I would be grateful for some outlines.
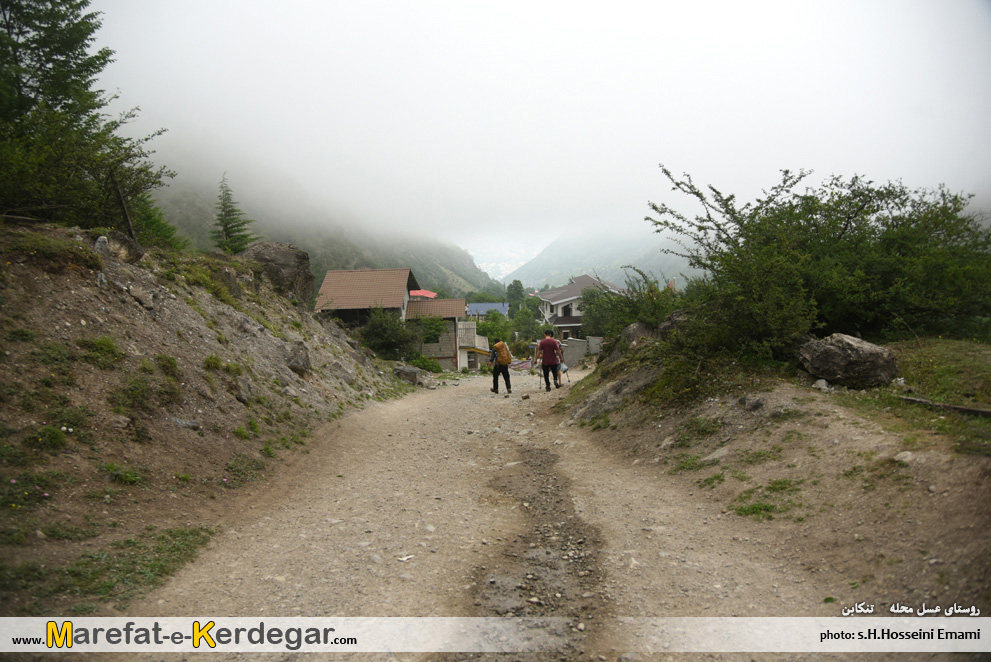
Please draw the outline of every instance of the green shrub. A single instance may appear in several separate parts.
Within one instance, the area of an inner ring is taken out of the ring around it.
[[[31,352],[32,358],[41,363],[49,366],[55,369],[66,371],[70,369],[77,357],[74,351],[63,343],[41,343],[36,349]]]
[[[101,336],[94,338],[82,339],[77,343],[84,351],[81,357],[84,360],[103,369],[108,369],[113,367],[127,355],[119,348],[114,340],[108,336]]]
[[[685,340],[696,347],[729,349],[732,353],[782,357],[813,329],[824,335],[836,331],[874,335],[886,332],[904,333],[906,327],[951,333],[986,313],[991,296],[991,228],[984,227],[975,216],[964,213],[970,197],[951,193],[942,187],[932,190],[911,190],[899,183],[877,185],[857,175],[849,179],[834,176],[814,189],[796,190],[809,173],[783,171],[781,182],[752,203],[739,205],[734,198],[711,187],[703,191],[688,177],[681,181],[662,165],[663,173],[679,192],[705,207],[705,214],[690,218],[666,204],[649,204],[657,218],[648,218],[658,229],[679,235],[685,249],[668,251],[688,259],[691,266],[705,271],[707,279],[694,283],[694,292],[685,291],[697,314]]]
[[[113,482],[125,485],[138,485],[144,482],[144,478],[140,472],[134,469],[118,465],[112,462],[102,464],[101,469],[107,473]]]
[[[31,342],[35,341],[38,335],[36,331],[20,328],[16,328],[8,331],[5,335],[5,340],[12,342]]]
[[[136,412],[150,411],[151,405],[152,388],[144,375],[136,375],[129,378],[124,385],[112,392],[109,397],[110,402],[118,413],[128,414]]]
[[[369,320],[361,330],[360,335],[363,342],[377,354],[383,358],[391,360],[402,360],[407,357],[413,356],[417,353],[418,339],[417,334],[410,328],[405,325],[397,313],[384,310],[381,306],[372,308]]]
[[[181,379],[182,373],[175,358],[166,354],[157,354],[155,357],[155,362],[159,369],[164,374],[175,379]]]
[[[72,267],[80,267],[96,271],[102,270],[103,266],[101,257],[81,242],[48,237],[39,233],[29,232],[15,237],[10,243],[8,247],[9,252],[22,255],[45,270],[51,273],[61,273]]]
[[[183,391],[181,383],[176,378],[168,377],[156,388],[156,395],[158,404],[164,407],[174,406],[182,403],[183,399]]]
[[[439,362],[435,359],[423,356],[417,356],[406,361],[413,366],[434,373],[439,373],[443,370]]]
[[[204,369],[214,371],[223,369],[224,364],[223,360],[216,354],[209,354],[204,360],[203,365]]]

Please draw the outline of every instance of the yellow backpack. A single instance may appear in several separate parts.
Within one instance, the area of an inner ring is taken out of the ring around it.
[[[511,355],[505,342],[501,341],[493,345],[497,355],[498,362],[503,365],[508,365],[511,363],[512,359]]]

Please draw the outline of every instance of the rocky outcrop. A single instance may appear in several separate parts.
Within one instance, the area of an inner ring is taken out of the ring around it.
[[[308,351],[304,342],[300,341],[296,341],[290,348],[287,364],[292,371],[301,377],[305,376],[311,369],[311,364]]]
[[[800,362],[813,377],[851,388],[865,388],[889,384],[898,372],[897,362],[892,351],[854,337],[838,333],[821,340],[811,341],[802,346],[799,353]]]
[[[262,266],[262,277],[275,291],[289,299],[294,299],[301,304],[308,303],[314,292],[314,279],[311,272],[308,254],[293,245],[269,241],[261,241],[253,244],[238,255],[239,259],[256,262]]]
[[[104,258],[112,258],[128,264],[135,264],[143,257],[144,253],[140,246],[130,238],[116,230],[111,230],[108,235],[98,237],[94,245],[94,251]]]
[[[394,375],[400,379],[414,386],[420,385],[422,382],[422,370],[413,366],[403,365],[394,367],[393,370]]]

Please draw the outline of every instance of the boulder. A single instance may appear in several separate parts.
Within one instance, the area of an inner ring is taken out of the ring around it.
[[[802,346],[799,353],[800,362],[813,377],[852,388],[865,388],[889,384],[898,372],[897,362],[893,353],[886,349],[854,337],[836,333],[824,339],[809,342]]]
[[[311,364],[307,348],[302,341],[297,341],[290,347],[287,366],[294,372],[301,377],[311,370]]]
[[[394,367],[393,370],[394,374],[400,379],[414,386],[420,385],[422,372],[420,369],[413,366],[404,365]]]
[[[310,270],[309,256],[306,252],[290,244],[269,241],[255,242],[237,256],[241,259],[256,262],[262,266],[262,276],[272,287],[275,291],[289,299],[295,299],[303,305],[308,304],[314,290],[314,278]]]
[[[139,261],[144,255],[143,251],[139,245],[129,237],[120,232],[115,230],[111,230],[106,237],[107,243],[107,253],[121,262],[129,264],[133,264]],[[98,243],[102,237],[97,240]]]

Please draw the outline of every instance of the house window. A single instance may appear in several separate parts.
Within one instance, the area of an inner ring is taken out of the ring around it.
[[[565,340],[569,339],[571,337],[569,331],[565,330],[566,331],[562,331],[562,339]]]
[[[562,316],[564,317],[568,317],[572,316],[572,305],[570,304],[566,304],[562,309]]]

